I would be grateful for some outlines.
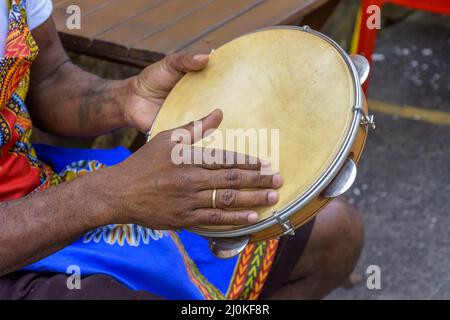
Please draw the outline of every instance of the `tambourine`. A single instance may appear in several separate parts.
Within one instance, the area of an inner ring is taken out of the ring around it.
[[[308,27],[281,26],[259,30],[235,39],[212,52],[208,66],[203,71],[190,73],[183,77],[168,96],[153,125],[150,135],[185,124],[202,117],[218,107],[223,110],[224,118],[219,128],[225,137],[227,129],[254,129],[279,130],[279,171],[285,179],[284,185],[279,191],[279,202],[272,207],[258,208],[260,218],[257,223],[240,227],[232,226],[196,227],[192,231],[209,239],[212,252],[219,257],[225,258],[239,254],[248,243],[291,234],[311,219],[334,198],[342,194],[350,188],[356,177],[357,165],[364,147],[369,128],[374,126],[373,116],[369,116],[366,101],[361,86],[368,76],[369,64],[363,56],[350,56],[335,42],[327,36]],[[248,150],[250,154],[264,159],[265,154],[253,154]]]

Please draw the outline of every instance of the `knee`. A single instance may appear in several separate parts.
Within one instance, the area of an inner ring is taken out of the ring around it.
[[[338,198],[317,215],[317,233],[314,235],[318,251],[321,255],[325,269],[329,271],[343,281],[353,270],[358,260],[363,245],[364,237],[364,229],[361,217],[357,210],[353,206],[349,204],[345,198]]]
[[[331,202],[331,203],[318,214],[317,218],[320,231],[323,232],[322,236],[326,239],[333,240],[333,242],[338,241],[341,246],[359,248],[362,244],[364,236],[364,229],[361,217],[356,208],[349,204],[345,198],[341,197]]]
[[[338,198],[332,202],[318,214],[311,235],[304,253],[291,277],[291,280],[309,277],[313,277],[325,287],[335,287],[342,283],[353,270],[358,260],[361,250],[363,244],[364,232],[363,224],[360,216],[356,209],[352,206],[343,198]]]
[[[364,231],[362,220],[357,210],[353,207],[343,198],[338,198],[332,202],[317,215],[312,232],[304,252],[295,267],[289,278],[289,285],[280,291],[279,296],[284,297],[288,294],[289,298],[294,297],[304,299],[318,299],[322,298],[344,282],[353,270],[358,260],[363,245]]]

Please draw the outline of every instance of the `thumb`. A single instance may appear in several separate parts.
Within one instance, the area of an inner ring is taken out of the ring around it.
[[[208,132],[209,135],[213,130],[218,128],[223,119],[223,114],[220,109],[216,109],[210,113],[206,116],[199,120],[191,122],[190,123],[173,130],[174,133],[177,130],[182,130],[189,133],[189,137],[188,141],[193,144],[204,138],[205,133]],[[178,143],[183,141],[177,140]]]

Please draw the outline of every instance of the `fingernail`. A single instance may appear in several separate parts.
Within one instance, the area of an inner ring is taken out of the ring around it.
[[[249,223],[254,223],[258,221],[258,214],[255,212],[251,213],[247,216],[247,219]]]
[[[272,169],[271,167],[271,163],[267,161],[263,160],[261,162],[261,170],[260,168],[261,175],[273,175],[275,173]]]
[[[265,160],[261,160],[261,168],[266,168],[270,167],[270,162],[269,162]]]
[[[272,179],[272,181],[273,187],[277,188],[281,187],[283,183],[283,179],[281,175],[279,174],[275,174]]]
[[[198,55],[194,55],[193,60],[198,61],[196,62],[201,62],[207,59],[208,59],[208,55],[202,54],[196,54]]]
[[[269,203],[276,203],[278,200],[278,192],[272,191],[270,193],[269,191],[267,198]]]

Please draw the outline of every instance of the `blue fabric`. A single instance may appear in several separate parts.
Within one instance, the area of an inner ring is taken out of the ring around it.
[[[179,235],[190,257],[196,264],[200,272],[216,287],[224,294],[227,292],[237,261],[237,256],[229,259],[220,259],[214,256],[211,252],[207,241],[203,238],[187,231],[183,231],[179,233]]]
[[[189,276],[180,250],[168,232],[153,230],[135,225],[118,226],[110,225],[90,231],[80,239],[67,247],[44,259],[25,268],[30,271],[66,273],[67,268],[73,264],[80,268],[82,276],[97,274],[108,274],[133,290],[146,290],[160,296],[170,299],[203,299],[203,296]],[[225,295],[238,258],[225,260],[219,259],[211,254],[206,240],[185,230],[177,234],[186,251],[204,277]],[[127,149],[120,147],[109,150],[75,149],[56,147],[37,144],[33,145],[39,158],[51,166],[57,172],[62,171],[67,165],[82,160],[96,160],[110,166],[125,160],[131,154]]]
[[[121,146],[116,148],[103,150],[104,149],[89,149],[67,148],[47,145],[43,144],[32,144],[35,150],[39,159],[52,167],[55,172],[61,172],[67,165],[80,160],[96,160],[108,166],[112,166],[121,162],[128,158],[132,154],[129,150]]]

